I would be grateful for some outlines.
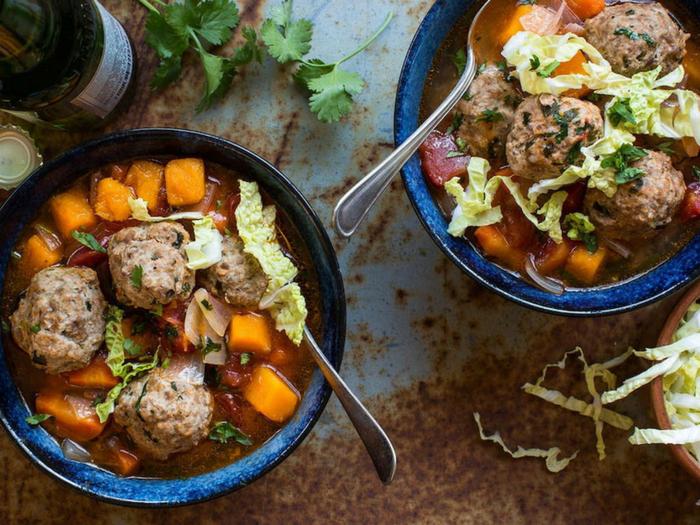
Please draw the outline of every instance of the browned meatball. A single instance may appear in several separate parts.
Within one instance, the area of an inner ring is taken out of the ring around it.
[[[194,271],[187,268],[185,245],[190,241],[190,236],[183,226],[175,222],[161,222],[153,224],[145,224],[123,229],[112,236],[108,248],[109,266],[118,300],[125,305],[149,309],[159,304],[166,304],[176,299],[183,300],[189,296],[194,286]]]
[[[200,274],[201,283],[209,292],[221,298],[233,305],[247,307],[257,307],[268,285],[268,279],[257,260],[252,256],[244,252],[244,245],[239,236],[224,238],[222,249],[222,259],[216,264],[204,270]]]
[[[515,109],[522,99],[510,81],[506,80],[504,73],[495,66],[488,66],[474,79],[466,99],[459,102],[455,110],[463,116],[462,122],[457,132],[457,136],[463,139],[468,146],[468,152],[473,155],[493,159],[503,159],[505,154],[505,141],[513,121]]]
[[[132,382],[124,388],[117,401],[114,414],[115,422],[125,428],[131,438],[140,450],[152,457],[163,460],[172,454],[191,449],[207,436],[213,412],[213,397],[205,385],[195,383],[184,374],[170,367],[166,369],[160,368],[155,369],[143,377]]]
[[[104,340],[106,302],[100,289],[96,272],[88,268],[49,267],[39,272],[33,276],[26,294],[21,300],[17,309],[10,318],[13,336],[18,345],[31,356],[33,364],[51,374],[56,374],[82,368],[88,364]]]
[[[603,121],[599,108],[592,103],[568,97],[559,97],[548,94],[528,97],[517,109],[512,128],[508,136],[506,147],[507,159],[515,175],[538,181],[558,177],[570,164],[575,164],[581,160],[580,148],[591,144],[600,136],[603,126]]]
[[[670,72],[680,65],[686,53],[685,43],[689,37],[671,17],[666,9],[657,2],[645,4],[623,3],[607,7],[599,14],[585,22],[585,37],[611,64],[613,71],[626,76],[631,76],[636,73],[653,70],[658,66],[662,66],[662,75]]]
[[[613,197],[608,197],[599,190],[588,190],[584,203],[586,211],[599,232],[608,237],[615,239],[628,239],[650,235],[670,222],[677,211],[684,197],[685,185],[682,173],[674,168],[670,158],[664,153],[649,150],[646,157],[632,163],[631,166],[643,170],[645,175],[640,178],[619,186]]]

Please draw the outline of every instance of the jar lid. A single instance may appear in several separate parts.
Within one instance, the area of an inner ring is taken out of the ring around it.
[[[11,125],[0,126],[0,188],[10,190],[16,187],[38,167],[42,164],[42,158],[34,141],[28,133],[19,127]]]

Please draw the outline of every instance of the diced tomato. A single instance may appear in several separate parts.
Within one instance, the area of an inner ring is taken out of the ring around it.
[[[187,302],[173,301],[164,307],[159,322],[162,332],[160,339],[163,348],[172,352],[186,353],[194,351],[194,347],[187,338],[184,329],[184,321],[187,308],[189,303]]]
[[[243,398],[234,394],[227,392],[217,392],[214,396],[215,401],[226,415],[227,419],[232,422],[235,426],[240,427],[242,420],[242,409],[241,407],[244,402]]]
[[[684,199],[681,207],[680,214],[683,219],[688,220],[700,217],[700,182],[693,182],[687,186]]]
[[[219,370],[220,383],[231,388],[239,388],[246,385],[251,379],[253,366],[248,365],[242,365],[240,362],[240,354],[231,354],[227,362]]]
[[[503,218],[498,227],[503,234],[510,246],[517,249],[523,249],[528,247],[535,241],[536,235],[536,228],[525,216],[505,186],[501,186],[496,195],[495,204],[500,205]]]
[[[109,166],[108,172],[108,176],[122,183],[126,177],[130,164],[113,164]]]
[[[167,200],[167,194],[164,184],[159,191],[157,204],[151,215],[160,217],[169,215],[171,211],[170,205]]]
[[[443,134],[444,133],[433,131],[419,148],[421,163],[423,171],[427,179],[435,186],[442,187],[446,182],[454,177],[458,177],[465,174],[470,157],[466,156],[462,156],[448,157],[448,153],[458,151],[458,149],[452,136]]]
[[[562,211],[563,216],[570,213],[581,211],[586,191],[586,182],[579,182],[572,185],[567,188],[567,197],[563,204]]]
[[[107,254],[95,251],[83,246],[81,246],[68,257],[67,266],[80,266],[95,267],[103,261],[107,259]],[[107,242],[102,246],[106,246]]]

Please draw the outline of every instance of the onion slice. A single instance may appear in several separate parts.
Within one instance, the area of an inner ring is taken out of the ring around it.
[[[621,243],[617,241],[609,239],[605,239],[603,243],[613,251],[627,260],[631,255],[631,250]]]
[[[564,293],[564,287],[562,283],[554,279],[542,275],[536,268],[533,255],[531,253],[527,259],[526,257],[525,266],[525,270],[527,274],[534,283],[543,290],[559,296]]]
[[[61,449],[65,457],[74,461],[85,463],[92,463],[92,457],[89,451],[71,439],[65,438],[61,444]]]
[[[220,301],[214,297],[204,288],[199,288],[194,293],[194,299],[199,306],[202,313],[211,327],[219,336],[224,337],[234,311],[232,307]]]
[[[60,239],[55,233],[45,226],[41,224],[35,224],[34,229],[37,234],[51,251],[55,251],[59,249],[62,245],[62,241]]]

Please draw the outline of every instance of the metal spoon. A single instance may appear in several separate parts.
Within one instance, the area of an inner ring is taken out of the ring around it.
[[[395,474],[397,458],[393,445],[382,428],[368,411],[352,392],[324,355],[308,328],[304,327],[304,334],[311,349],[311,353],[319,368],[341,403],[364,444],[371,458],[380,479],[385,485],[391,483]]]
[[[467,57],[465,69],[454,88],[447,97],[440,105],[410,137],[369,173],[352,187],[338,202],[333,212],[333,224],[336,231],[341,237],[348,238],[353,234],[370,209],[389,185],[391,180],[414,154],[428,136],[456,105],[468,90],[476,74],[474,30],[480,16],[486,11],[490,1],[486,1],[472,21],[468,36]]]

